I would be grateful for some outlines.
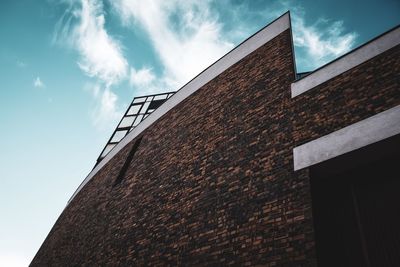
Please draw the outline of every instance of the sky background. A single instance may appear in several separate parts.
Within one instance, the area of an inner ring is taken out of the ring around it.
[[[97,158],[130,101],[135,96],[178,89],[201,71],[252,34],[288,10],[291,10],[297,68],[299,72],[313,70],[399,24],[400,20],[400,0],[278,1],[250,1],[222,0],[218,1],[166,0],[143,1],[127,0],[40,0],[0,0],[0,255],[0,266],[27,266],[32,259],[73,193],[93,167]]]

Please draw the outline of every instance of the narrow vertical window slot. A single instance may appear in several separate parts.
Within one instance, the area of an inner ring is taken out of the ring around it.
[[[127,171],[140,144],[142,139],[142,136],[138,138],[133,145],[124,163],[120,170],[120,171],[115,181],[113,186],[115,186],[119,184],[123,179],[124,178]]]

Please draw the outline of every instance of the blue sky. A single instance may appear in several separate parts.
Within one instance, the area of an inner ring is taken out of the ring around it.
[[[352,1],[260,1],[247,1],[225,0],[215,1],[169,0],[140,1],[132,0],[49,0],[45,1],[23,0],[2,0],[0,4],[0,148],[0,266],[27,266],[40,246],[74,191],[89,172],[124,110],[134,96],[177,89],[213,62],[256,31],[289,9],[292,13],[296,57],[298,71],[308,71],[322,65],[395,26],[400,24],[400,2],[396,0]]]

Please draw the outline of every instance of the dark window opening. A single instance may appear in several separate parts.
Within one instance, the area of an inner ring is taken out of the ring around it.
[[[142,136],[136,140],[131,149],[115,181],[113,186],[115,186],[119,184],[123,179],[124,178],[127,171],[139,146],[142,139]]]
[[[162,99],[164,100],[152,100],[154,101],[150,102],[149,109],[156,109],[163,104],[166,100],[167,99]]]
[[[310,168],[312,201],[318,266],[400,266],[400,153],[398,149],[400,145],[400,135],[385,140],[314,166]]]

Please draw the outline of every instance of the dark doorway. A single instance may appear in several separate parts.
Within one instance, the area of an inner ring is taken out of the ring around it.
[[[317,165],[310,168],[312,201],[318,263],[319,266],[400,266],[400,136],[396,136]]]

